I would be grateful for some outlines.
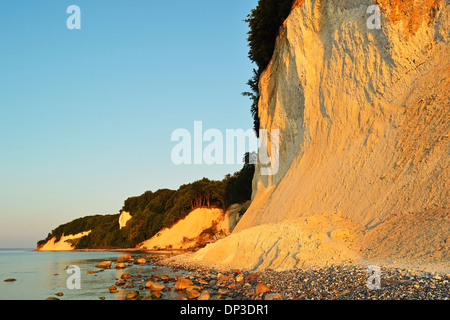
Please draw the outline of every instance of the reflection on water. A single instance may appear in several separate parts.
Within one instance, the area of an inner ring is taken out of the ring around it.
[[[6,250],[0,249],[0,299],[41,300],[53,296],[60,291],[64,294],[59,299],[80,300],[96,300],[103,296],[107,300],[119,299],[124,297],[126,290],[118,287],[119,293],[111,294],[108,288],[116,282],[125,272],[135,276],[140,275],[144,276],[155,275],[159,277],[166,275],[173,276],[182,274],[180,271],[176,273],[169,268],[155,267],[151,265],[134,265],[130,268],[122,269],[108,269],[101,271],[94,266],[98,263],[105,260],[115,261],[118,257],[127,253],[121,252],[36,252],[28,250]],[[70,264],[79,266],[81,274],[81,289],[68,290],[67,280],[72,274],[65,271]],[[181,299],[180,293],[172,290],[164,293],[164,299]],[[145,286],[145,278],[137,279],[133,277],[133,290],[137,290],[140,285]],[[149,289],[139,290],[142,295],[151,295],[152,293]],[[8,278],[16,278],[16,282],[3,282]],[[88,274],[92,269],[100,272]]]

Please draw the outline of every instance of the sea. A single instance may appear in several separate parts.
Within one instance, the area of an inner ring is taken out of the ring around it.
[[[95,273],[87,273],[87,271],[98,270],[95,266],[99,262],[107,260],[115,261],[120,256],[130,253],[133,257],[138,255],[142,257],[142,253],[130,252],[102,251],[52,252],[38,252],[31,249],[0,249],[0,300],[44,300],[51,297],[63,300],[115,300],[122,299],[126,293],[125,289],[119,289],[119,293],[111,294],[108,288],[116,282],[124,272],[134,275],[143,275],[141,285],[145,285],[145,276],[155,275],[159,277],[163,275],[176,276],[183,275],[183,271],[174,271],[173,269],[149,264],[137,265],[124,269],[108,269]],[[175,292],[163,295],[165,300],[175,300],[180,299]],[[74,268],[68,266],[77,266],[79,277],[75,279]],[[7,282],[3,280],[12,278],[17,281]],[[60,292],[63,295],[55,295]]]

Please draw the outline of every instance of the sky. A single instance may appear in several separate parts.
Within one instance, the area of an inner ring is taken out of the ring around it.
[[[0,3],[0,248],[32,248],[53,229],[76,218],[96,214],[114,214],[119,212],[126,198],[162,188],[177,189],[180,185],[204,178],[220,180],[227,174],[238,171],[242,165],[175,165],[171,159],[171,151],[177,143],[170,140],[174,130],[183,128],[193,132],[194,121],[202,121],[203,129],[252,129],[250,101],[240,93],[248,90],[246,83],[251,77],[254,66],[248,58],[247,25],[243,20],[257,4],[257,0],[177,0],[167,1],[145,0],[73,0],[21,1],[6,0]],[[67,22],[74,12],[66,13],[70,4],[80,7],[80,29],[68,29]]]

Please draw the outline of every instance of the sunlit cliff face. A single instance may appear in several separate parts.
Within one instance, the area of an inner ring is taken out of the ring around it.
[[[421,0],[417,1],[389,0],[374,0],[375,4],[381,7],[384,13],[388,14],[390,21],[394,24],[402,23],[403,27],[403,33],[408,39],[411,34],[415,34],[423,24],[428,25],[436,16],[441,4],[441,0]]]
[[[119,223],[120,229],[124,228],[125,227],[127,223],[132,217],[129,212],[123,211],[122,212],[119,218]]]

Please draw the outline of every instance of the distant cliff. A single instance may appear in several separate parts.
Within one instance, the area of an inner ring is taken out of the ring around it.
[[[233,208],[233,204],[243,204],[249,201],[251,196],[251,183],[254,172],[254,165],[249,163],[247,154],[247,160],[240,171],[225,176],[223,180],[219,181],[210,180],[206,178],[180,186],[177,190],[161,189],[154,192],[148,191],[139,196],[131,197],[125,200],[120,214],[108,215],[97,215],[82,217],[61,225],[50,232],[47,237],[37,243],[37,250],[48,251],[59,250],[133,248],[138,246],[143,242],[152,238],[163,229],[169,229],[198,208],[208,208],[222,213],[223,219],[229,220],[229,210]],[[206,209],[205,214],[209,217],[202,220],[205,229],[210,229],[218,217],[211,217]],[[223,229],[227,234],[230,228],[220,228],[216,231],[220,234]],[[182,237],[191,237],[191,234],[181,234]],[[173,247],[179,244],[173,243]],[[210,242],[207,238],[203,240]]]
[[[450,263],[449,246],[445,244],[450,230],[448,201],[450,188],[449,179],[450,86],[449,7],[448,2],[436,0],[401,1],[393,0],[348,0],[334,1],[304,0],[296,2],[290,14],[280,29],[271,61],[260,77],[258,109],[261,129],[279,129],[280,144],[277,156],[279,171],[272,175],[260,175],[262,164],[258,163],[253,181],[253,202],[231,236],[201,250],[195,257],[200,260],[222,263],[221,257],[227,256],[226,263],[249,267],[266,266],[274,268],[289,268],[316,261],[323,264],[351,260],[378,259],[384,261],[437,262]],[[376,3],[380,9],[380,29],[368,24],[377,10],[367,10]]]

